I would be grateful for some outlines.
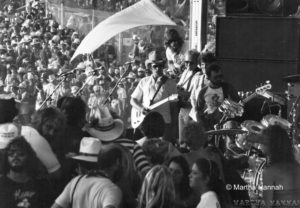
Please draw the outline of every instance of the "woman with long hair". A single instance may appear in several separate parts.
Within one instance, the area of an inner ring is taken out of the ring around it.
[[[177,156],[170,158],[170,160],[166,164],[169,169],[171,173],[175,189],[175,207],[178,208],[192,208],[196,207],[198,201],[197,200],[194,193],[189,185],[189,177],[190,171],[188,163],[183,156]]]
[[[198,195],[201,200],[197,206],[197,208],[218,208],[223,207],[221,208],[229,207],[230,203],[230,198],[228,193],[226,192],[224,184],[220,177],[220,172],[217,165],[214,161],[207,159],[201,158],[196,161],[192,167],[192,170],[189,178],[191,187]]]
[[[174,186],[171,174],[167,167],[160,165],[156,165],[147,173],[144,179],[140,193],[138,204],[137,208],[174,208],[173,204],[175,196]]]
[[[267,156],[267,165],[263,172],[263,197],[266,207],[271,207],[275,205],[278,207],[285,207],[287,206],[300,207],[300,203],[295,204],[291,205],[286,203],[293,201],[300,202],[300,165],[296,162],[292,142],[288,135],[287,131],[278,125],[272,125],[264,129],[262,133],[264,142],[264,151]]]

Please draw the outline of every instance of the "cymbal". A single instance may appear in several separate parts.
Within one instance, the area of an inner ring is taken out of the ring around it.
[[[300,74],[295,74],[297,75],[290,75],[283,78],[283,81],[290,83],[293,83],[300,82]]]
[[[266,125],[266,127],[270,125],[279,125],[285,129],[289,129],[293,126],[292,125],[289,121],[278,116],[279,115],[267,114],[269,115],[264,116],[261,122],[265,127]]]
[[[205,131],[206,135],[210,136],[211,135],[230,135],[243,134],[248,132],[240,129],[221,129],[219,130],[211,130],[206,132]]]

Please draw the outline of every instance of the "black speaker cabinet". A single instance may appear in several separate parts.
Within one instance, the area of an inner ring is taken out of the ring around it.
[[[217,37],[216,50],[218,58],[227,58],[259,60],[294,61],[299,59],[299,19],[295,18],[262,17],[221,17],[217,19]]]
[[[249,15],[256,16],[281,16],[281,17],[296,13],[299,4],[299,0],[226,0],[226,15],[229,16]]]
[[[300,39],[299,28],[299,20],[294,18],[264,17],[248,17],[240,16],[238,17],[221,17],[217,19],[216,51],[216,55],[223,68],[226,79],[236,86],[237,90],[251,90],[258,84],[267,80],[270,80],[273,87],[272,91],[283,92],[286,90],[286,83],[282,81],[282,77],[299,73],[299,67],[300,56],[299,47]]]

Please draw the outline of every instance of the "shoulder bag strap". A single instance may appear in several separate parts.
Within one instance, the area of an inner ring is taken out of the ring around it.
[[[74,195],[76,188],[79,182],[85,175],[81,175],[76,182],[72,192],[70,206],[72,208]]]

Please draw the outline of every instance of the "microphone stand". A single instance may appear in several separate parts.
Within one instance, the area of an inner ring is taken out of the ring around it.
[[[83,90],[90,80],[94,77],[95,73],[94,71],[93,74],[94,75],[92,75],[86,79],[86,80],[80,89],[79,88],[75,94],[75,96],[78,96],[81,91]]]
[[[63,79],[59,82],[50,95],[49,94],[43,102],[38,110],[43,109],[43,108],[48,100],[52,97],[52,96],[62,84],[67,78],[67,74],[65,74],[64,76],[63,74]]]
[[[127,73],[129,71],[131,63],[130,62],[126,70],[125,71],[118,80],[115,85],[109,93],[105,100],[104,105],[108,104],[107,103],[110,99],[110,98],[116,89],[118,85]]]

